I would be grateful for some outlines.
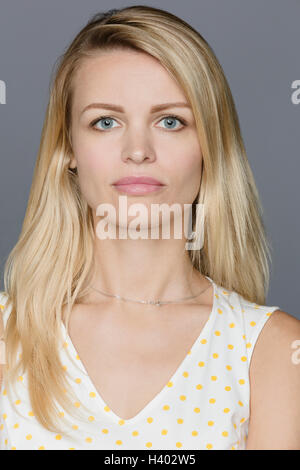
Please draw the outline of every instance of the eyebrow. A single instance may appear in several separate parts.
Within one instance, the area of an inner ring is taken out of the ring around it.
[[[91,103],[82,110],[81,114],[82,114],[89,109],[101,108],[111,110],[122,113],[126,112],[122,106],[120,106],[108,103]],[[187,103],[183,102],[176,102],[172,103],[166,103],[155,105],[151,107],[150,112],[153,113],[169,108],[176,107],[183,107],[190,108],[191,110],[191,106]]]

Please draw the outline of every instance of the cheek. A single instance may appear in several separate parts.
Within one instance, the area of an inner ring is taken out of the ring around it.
[[[169,174],[170,181],[174,181],[174,191],[176,187],[185,200],[189,200],[192,198],[196,197],[199,190],[201,179],[201,172],[203,159],[200,146],[195,141],[193,145],[187,145],[173,152],[168,159],[168,168],[165,167],[166,174]]]

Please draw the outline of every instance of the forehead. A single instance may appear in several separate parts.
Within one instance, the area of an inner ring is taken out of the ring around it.
[[[151,106],[153,102],[170,101],[178,101],[184,98],[184,93],[171,75],[161,64],[157,59],[148,54],[139,51],[123,50],[117,50],[108,52],[97,52],[91,57],[84,59],[73,78],[73,104],[74,110],[80,111],[81,108],[94,101],[106,101],[123,104],[124,106],[135,103],[140,105]]]

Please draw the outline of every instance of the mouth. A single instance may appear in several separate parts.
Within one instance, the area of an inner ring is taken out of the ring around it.
[[[151,177],[147,176],[129,176],[120,179],[111,185],[119,192],[127,194],[136,195],[142,195],[159,191],[163,189],[165,185],[159,181]]]

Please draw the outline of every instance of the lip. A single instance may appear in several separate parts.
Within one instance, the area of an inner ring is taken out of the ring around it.
[[[113,186],[118,192],[133,195],[144,195],[150,193],[156,192],[162,190],[165,186],[164,184],[157,180],[151,177],[147,176],[129,176],[120,179],[113,184]]]
[[[147,176],[127,176],[129,177],[124,177],[120,179],[113,183],[114,186],[125,185],[137,184],[150,185],[163,186],[163,183],[151,177]]]

